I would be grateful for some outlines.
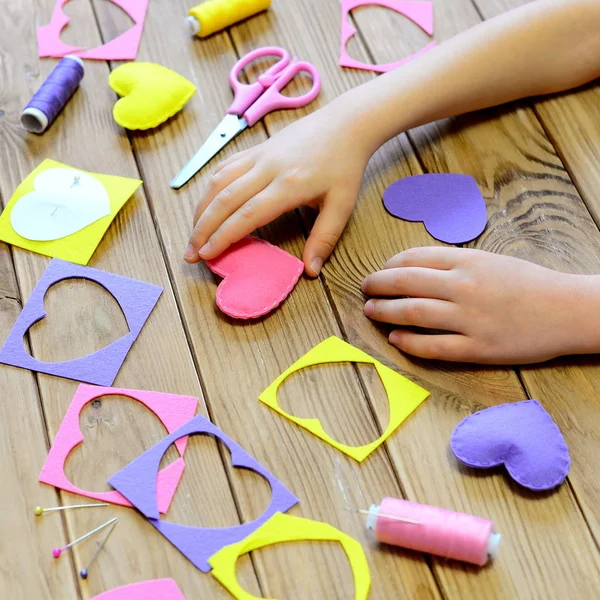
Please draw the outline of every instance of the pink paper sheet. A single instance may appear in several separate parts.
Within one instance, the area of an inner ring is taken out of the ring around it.
[[[60,38],[61,32],[71,20],[64,12],[63,7],[70,0],[57,0],[51,19],[49,24],[37,28],[38,51],[40,57],[62,57],[68,54],[73,54],[83,59],[106,60],[132,60],[136,58],[142,35],[149,0],[110,0],[130,16],[134,23],[131,28],[112,40],[98,47],[86,50],[80,47],[71,46],[62,42]]]
[[[415,23],[429,35],[433,36],[433,3],[420,1],[386,0],[342,0],[341,31],[341,48],[339,62],[340,66],[384,73],[394,69],[430,50],[436,45],[435,40],[422,49],[408,57],[395,62],[379,65],[371,65],[354,59],[349,56],[346,49],[348,40],[356,33],[356,28],[350,23],[349,14],[354,8],[365,6],[376,5],[388,8],[406,17]]]
[[[110,590],[92,598],[92,600],[186,600],[176,583],[173,579],[157,579],[131,584]]]
[[[101,492],[92,492],[80,489],[69,481],[64,472],[65,463],[71,451],[84,441],[79,422],[80,414],[85,405],[94,400],[109,395],[120,395],[139,401],[159,418],[169,433],[177,430],[194,416],[198,401],[195,397],[126,389],[80,385],[75,394],[62,422],[39,477],[39,481],[67,491],[104,502],[130,507],[133,505],[117,491]],[[157,495],[160,513],[166,514],[184,470],[184,462],[182,457],[159,471],[157,481]],[[179,454],[183,457],[187,441],[187,437],[174,442]]]

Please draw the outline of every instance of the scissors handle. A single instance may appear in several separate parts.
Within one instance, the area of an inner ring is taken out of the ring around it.
[[[318,71],[311,63],[295,60],[280,71],[275,80],[264,92],[245,112],[243,116],[250,127],[270,112],[279,109],[287,109],[298,108],[310,104],[319,94],[321,87],[321,79]],[[312,78],[312,87],[307,93],[296,97],[289,97],[280,93],[300,72],[307,72]]]
[[[272,46],[270,47],[262,47],[250,52],[239,59],[230,72],[229,77],[229,81],[234,93],[234,100],[228,110],[228,114],[235,114],[241,117],[246,110],[263,94],[266,88],[273,84],[279,74],[285,67],[289,65],[291,58],[288,52],[284,49],[279,47]],[[257,81],[249,84],[242,83],[239,79],[239,75],[243,69],[256,59],[270,56],[277,56],[281,58],[260,76]]]

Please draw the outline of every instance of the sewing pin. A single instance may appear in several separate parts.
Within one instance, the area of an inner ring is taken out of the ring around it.
[[[40,506],[36,506],[33,511],[36,516],[40,516],[47,512],[61,511],[70,509],[96,507],[103,507],[109,505],[106,503],[98,503],[94,504],[86,504],[76,505],[64,506],[49,508],[45,508]]]
[[[101,543],[97,548],[94,554],[87,567],[80,571],[80,577],[83,579],[87,579],[88,575],[88,572],[92,565],[95,561],[98,555],[105,545],[117,524],[119,520],[115,520],[109,530],[104,539]]]
[[[69,549],[78,543],[86,539],[91,536],[100,531],[111,524],[117,521],[119,519],[116,517],[96,528],[77,539],[71,542],[62,548],[57,548],[53,549],[52,553],[54,557],[58,559],[61,555],[63,551]]]
[[[80,182],[80,176],[78,175],[74,175],[73,179],[73,183],[71,185],[69,189],[71,189],[78,186]],[[61,205],[57,205],[53,212],[52,212],[50,216],[54,216],[60,206]]]
[[[412,524],[419,525],[421,524],[421,522],[410,519],[400,517],[386,514],[378,513],[377,517],[380,517],[391,520]],[[364,509],[358,509],[349,507],[345,507],[346,510],[353,512],[359,513],[367,516],[371,514],[371,511]]]

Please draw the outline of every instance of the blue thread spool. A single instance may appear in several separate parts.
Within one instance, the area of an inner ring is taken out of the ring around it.
[[[79,58],[71,55],[63,57],[24,109],[21,115],[21,124],[29,132],[40,134],[44,132],[52,123],[78,87],[84,75],[83,61]]]

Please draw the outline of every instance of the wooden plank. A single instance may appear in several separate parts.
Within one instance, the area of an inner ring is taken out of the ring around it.
[[[182,21],[189,7],[183,0],[167,4],[152,3],[145,29],[145,40],[152,40],[152,47],[143,44],[139,60],[152,60],[172,68],[199,84],[199,91],[181,115],[151,135],[130,135],[142,173],[146,174],[147,189],[182,312],[200,370],[214,420],[277,475],[301,498],[301,505],[293,513],[337,525],[370,548],[373,544],[360,518],[344,510],[345,505],[359,506],[386,493],[401,495],[385,452],[377,453],[361,466],[274,414],[256,400],[258,395],[278,374],[318,342],[340,332],[320,282],[302,280],[282,308],[268,318],[249,324],[233,322],[214,310],[215,278],[205,266],[185,266],[181,258],[190,229],[193,210],[204,188],[210,168],[177,194],[169,192],[168,182],[220,120],[232,100],[226,76],[237,57],[226,33],[202,41],[185,39]],[[269,548],[256,553],[256,564],[265,596],[344,598],[351,594],[352,585],[346,560],[338,546],[310,544]],[[355,444],[377,437],[377,430],[353,368],[320,369],[291,379],[283,388],[282,399],[297,413],[321,417],[333,433]],[[422,593],[439,598],[437,587],[425,562],[407,556],[399,561],[400,551],[368,554],[374,576],[372,597],[385,598]],[[251,32],[235,27],[255,44],[266,32],[301,31],[297,21],[290,21],[284,2],[277,2],[268,13],[248,21]],[[259,232],[266,238],[298,256],[302,238],[295,214]],[[269,494],[251,483],[236,488],[243,517],[263,506]],[[241,135],[225,152],[224,156],[265,139],[263,127],[257,126]],[[326,84],[341,91],[349,86],[333,81]],[[100,26],[109,26],[98,3]],[[348,76],[353,85],[368,75]],[[309,16],[299,6],[305,24]]]
[[[476,247],[514,254],[556,268],[577,270],[582,260],[594,265],[598,255],[598,247],[590,242],[598,232],[569,178],[530,109],[492,111],[425,127],[411,133],[412,141],[426,170],[431,171],[470,173],[476,177],[488,202],[489,225]],[[467,497],[473,513],[477,504],[483,500],[493,506],[488,515],[500,511],[505,525],[518,510],[520,531],[510,535],[512,556],[506,556],[484,575],[491,579],[489,588],[499,597],[506,597],[511,589],[524,597],[563,597],[571,595],[584,597],[598,586],[598,562],[594,542],[567,485],[554,494],[534,501],[500,485],[493,496],[489,490],[471,488]],[[596,502],[587,492],[585,479],[596,479],[597,473],[590,472],[590,458],[595,454],[594,435],[578,434],[564,418],[564,414],[594,413],[595,409],[584,404],[589,396],[583,386],[576,387],[576,374],[568,386],[581,392],[577,411],[568,410],[558,398],[560,386],[535,391],[562,427],[572,450],[574,461],[570,479],[579,499],[584,493],[592,505]],[[438,1],[436,5],[437,39],[443,39],[479,22],[479,17],[469,2]],[[379,32],[378,38],[370,42],[371,53],[382,63],[416,50],[399,35],[396,49],[376,41],[389,39],[395,34],[385,18],[368,25]],[[451,582],[456,573],[445,572],[440,577],[449,587],[462,590],[461,597],[478,596],[469,581]],[[532,369],[537,373],[551,373],[545,380],[550,385],[555,369]],[[515,544],[522,545],[519,564],[511,563],[518,553]],[[543,549],[545,559],[541,565],[534,558]],[[586,544],[582,563],[580,557],[580,543]],[[361,32],[363,27],[361,16],[356,16]],[[476,486],[483,482],[478,476]],[[529,390],[531,379],[526,379]]]
[[[139,178],[128,140],[112,122],[111,109],[115,98],[106,83],[109,71],[105,63],[88,62],[81,89],[45,136],[27,136],[19,126],[19,111],[54,65],[54,61],[37,61],[34,27],[48,21],[52,6],[28,1],[17,4],[2,3],[2,59],[10,67],[4,70],[3,89],[11,90],[2,108],[7,112],[0,122],[0,150],[4,166],[0,193],[6,201],[22,178],[45,157],[52,157],[84,169]],[[165,292],[116,380],[116,385],[199,396],[201,413],[207,414],[200,385],[189,349],[144,193],[140,190],[120,214],[95,253],[92,266],[164,286]],[[76,593],[65,586],[72,586],[73,572],[68,573],[68,557],[57,564],[46,554],[65,537],[55,532],[60,518],[48,516],[33,539],[23,534],[32,526],[16,527],[23,523],[22,505],[43,502],[51,506],[52,489],[36,483],[43,460],[44,433],[35,429],[40,420],[37,395],[29,373],[2,366],[3,390],[20,390],[13,409],[23,406],[19,413],[11,409],[10,434],[2,443],[15,443],[27,431],[33,440],[31,453],[14,455],[23,481],[17,482],[28,496],[8,507],[7,518],[13,521],[4,540],[14,548],[15,574],[36,563],[41,572],[20,583],[26,597],[73,597]],[[227,594],[212,578],[203,576],[134,511],[112,507],[98,510],[72,511],[65,516],[70,540],[117,514],[122,521],[81,589],[84,598],[117,586],[155,577],[174,577],[187,597],[227,598]],[[164,436],[164,428],[148,412],[129,414],[139,406],[120,398],[95,404],[86,410],[81,421],[89,447],[76,450],[67,462],[67,470],[76,480],[102,489],[108,472],[123,466],[143,449]],[[64,331],[79,355],[96,349],[121,332],[122,319],[113,319],[118,310],[107,293],[89,284],[63,282],[48,294],[46,305],[53,321],[30,332],[33,352],[55,360],[63,350],[48,351]],[[186,455],[186,470],[168,518],[208,525],[239,523],[238,513],[217,443],[202,436],[191,439]],[[77,384],[41,375],[39,385],[50,438],[54,438]],[[27,298],[49,259],[15,248],[14,259],[23,298]],[[73,3],[69,13],[79,25],[82,38],[95,45],[100,41],[90,2]],[[94,544],[78,546],[74,553],[77,569],[84,567],[93,552]],[[252,569],[244,571],[244,582],[251,590],[258,590]],[[8,330],[8,318],[17,316],[15,308],[2,314],[4,329]],[[62,501],[70,505],[82,498],[61,493]],[[14,466],[6,463],[7,474],[14,479]],[[23,560],[26,551],[35,560]],[[204,507],[199,518],[197,506]]]

